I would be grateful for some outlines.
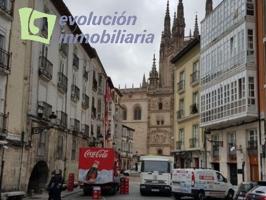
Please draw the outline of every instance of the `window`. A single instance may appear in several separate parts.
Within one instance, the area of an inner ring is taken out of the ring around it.
[[[179,136],[178,137],[180,143],[181,141],[183,146],[184,144],[184,129],[182,128],[183,129],[179,129]]]
[[[254,77],[250,77],[248,78],[249,82],[248,81],[249,85],[249,96],[248,105],[255,105],[255,82]]]
[[[48,47],[46,45],[42,45],[42,52],[41,53],[43,57],[47,58],[48,52]]]
[[[127,108],[125,107],[122,108],[123,116],[123,120],[127,120]]]
[[[253,55],[254,53],[254,41],[253,43],[254,34],[253,36],[254,33],[252,29],[248,29],[248,50],[247,55],[250,56],[248,55]]]
[[[141,120],[141,108],[138,106],[137,105],[134,109],[134,120]]]
[[[192,126],[192,138],[199,139],[199,126],[200,125],[196,124]]]
[[[256,129],[250,129],[252,130],[248,130],[248,141],[257,141],[257,133]]]
[[[163,108],[163,104],[160,102],[158,105],[159,110],[162,110]]]
[[[77,146],[76,141],[77,143],[76,138],[73,138],[72,143],[72,149],[71,153],[72,151],[71,156],[71,160],[75,160],[76,158],[76,148]]]
[[[184,111],[184,99],[180,99],[179,102],[179,109],[180,111]]]
[[[254,16],[254,2],[253,1],[255,0],[247,0],[247,15],[249,15]]]
[[[200,71],[199,70],[199,61],[197,61],[193,63],[193,73],[196,72]]]
[[[5,49],[4,47],[5,43],[4,45],[5,39],[5,37],[4,36],[0,34],[0,49]]]
[[[192,98],[192,103],[198,105],[199,101],[199,95],[198,91],[196,92],[194,92]]]
[[[238,80],[239,94],[239,99],[245,98],[245,78],[243,78],[245,77],[241,78]]]

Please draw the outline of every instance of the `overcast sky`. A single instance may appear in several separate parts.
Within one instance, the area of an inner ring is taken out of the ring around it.
[[[112,15],[113,17],[116,11],[120,14],[125,10],[127,16],[136,15],[137,19],[136,25],[132,26],[117,26],[113,27],[101,26],[81,26],[82,31],[87,34],[96,33],[100,33],[105,29],[111,33],[115,29],[120,29],[125,30],[129,33],[143,33],[143,30],[147,30],[147,33],[151,33],[155,34],[155,39],[153,44],[102,44],[93,44],[92,46],[96,49],[108,75],[111,77],[116,87],[120,85],[123,89],[127,84],[127,87],[131,87],[134,82],[134,87],[138,87],[142,80],[144,72],[147,78],[152,66],[152,58],[154,53],[156,54],[157,62],[157,70],[158,68],[158,59],[161,35],[163,28],[166,5],[167,0],[87,0],[64,0],[66,4],[69,8],[73,15],[89,15],[89,13],[93,11],[95,16],[108,15]],[[190,29],[194,30],[194,20],[197,12],[200,21],[204,18],[205,12],[205,0],[183,0],[186,24],[186,35],[188,35]],[[170,0],[170,14],[172,18],[177,8],[178,0]],[[222,0],[214,0],[214,6],[217,6]]]

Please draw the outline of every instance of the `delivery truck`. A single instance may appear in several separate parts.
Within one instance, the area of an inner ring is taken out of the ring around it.
[[[107,192],[113,195],[119,190],[120,179],[119,170],[119,163],[118,156],[114,149],[108,148],[89,147],[87,148],[80,148],[79,157],[79,184],[82,189],[85,195],[91,194],[94,186],[99,186],[103,192]]]

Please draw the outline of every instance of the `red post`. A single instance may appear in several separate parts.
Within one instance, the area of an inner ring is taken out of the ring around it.
[[[92,199],[95,200],[103,199],[101,197],[101,187],[93,187],[92,195]]]
[[[74,173],[69,173],[67,186],[67,190],[70,192],[73,191],[74,187]]]
[[[124,194],[129,194],[129,178],[126,177],[125,180],[125,185],[124,183],[125,187],[124,190]]]

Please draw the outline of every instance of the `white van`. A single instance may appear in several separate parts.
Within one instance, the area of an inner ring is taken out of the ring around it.
[[[208,197],[212,197],[224,199],[229,200],[233,200],[234,194],[235,192],[232,184],[228,182],[228,181],[220,172],[210,169],[174,169],[172,173],[172,191],[176,199],[179,199],[184,196],[191,196],[198,200],[202,200]]]

